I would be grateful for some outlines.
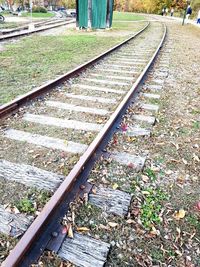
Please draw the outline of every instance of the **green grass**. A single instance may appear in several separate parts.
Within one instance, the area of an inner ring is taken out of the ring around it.
[[[58,36],[37,36],[27,37],[14,44],[9,44],[4,51],[0,52],[0,104],[6,103],[19,95],[26,93],[32,89],[51,79],[55,78],[56,75],[60,75],[64,73],[100,53],[113,46],[118,42],[122,41],[123,37],[104,37],[76,34],[78,35]]]
[[[145,20],[145,17],[144,16],[133,13],[127,12],[119,12],[115,11],[114,13],[113,20],[130,21],[134,21]]]
[[[71,30],[66,35],[52,36],[36,36],[34,35],[21,39],[16,43],[10,43],[6,45],[4,50],[0,54],[0,105],[4,104],[21,95],[26,93],[49,80],[55,79],[59,75],[61,75],[105,51],[125,39],[131,34],[144,26],[145,22],[137,23],[128,22],[125,23],[117,21],[111,31],[105,31],[105,35],[98,35],[98,33],[79,32]],[[121,29],[123,34],[119,33]]]
[[[35,212],[36,210],[33,203],[30,199],[26,198],[19,200],[16,204],[16,205],[20,212],[28,213],[30,214]]]
[[[34,13],[33,11],[32,16],[34,18],[48,18],[56,16],[52,13]],[[24,12],[23,14],[22,12],[22,16],[25,17],[30,17],[31,15],[31,13]]]
[[[156,179],[156,175],[154,171],[150,168],[148,168],[145,170],[145,174],[152,180],[150,181],[155,181]]]
[[[7,22],[5,21],[4,23],[0,23],[0,29],[5,29],[16,28],[20,26],[21,25],[16,24],[18,23],[11,22]]]
[[[163,205],[163,201],[167,199],[168,198],[166,193],[160,189],[159,188],[155,189],[149,188],[146,190],[145,191],[149,194],[144,196],[144,202],[141,208],[141,221],[145,229],[150,230],[153,225],[157,225],[161,223],[161,221],[159,215]]]
[[[132,31],[133,29],[133,23],[131,22],[126,22],[126,23],[119,21],[114,21],[112,25],[112,29],[115,30],[127,30]]]
[[[200,122],[198,121],[194,121],[193,124],[193,129],[197,130],[200,129]]]

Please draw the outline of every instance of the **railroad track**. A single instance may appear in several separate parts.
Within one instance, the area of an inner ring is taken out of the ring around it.
[[[70,261],[78,266],[104,266],[111,244],[75,232],[73,240],[66,237],[67,229],[60,224],[62,220],[69,210],[70,203],[78,196],[84,197],[89,193],[89,201],[109,213],[113,213],[118,216],[126,216],[131,200],[131,194],[100,185],[93,191],[91,184],[87,183],[88,176],[97,159],[102,157],[110,159],[120,166],[130,167],[134,172],[142,170],[145,163],[146,155],[137,151],[135,155],[125,144],[117,150],[109,147],[113,134],[125,132],[129,137],[150,136],[151,127],[155,122],[155,113],[159,110],[157,105],[149,103],[149,99],[158,99],[167,70],[166,59],[164,64],[160,64],[160,71],[150,73],[151,79],[151,84],[143,85],[144,80],[156,57],[164,41],[166,33],[166,28],[161,22],[153,22],[148,24],[136,35],[117,47],[81,66],[52,82],[31,92],[24,96],[1,107],[0,114],[2,119],[1,136],[2,150],[0,164],[0,171],[2,194],[0,206],[0,230],[4,237],[10,235],[16,238],[25,233],[1,266],[28,266],[39,257],[46,248],[55,251],[62,259]],[[18,214],[15,207],[8,206],[6,198],[8,196],[15,199],[19,197],[23,198],[24,193],[33,189],[32,196],[40,196],[41,191],[53,195],[43,209],[39,207],[39,214],[36,219],[23,213]],[[125,126],[122,121],[127,110],[132,113],[131,119]],[[40,96],[37,100],[30,102],[30,99]],[[140,89],[144,90],[138,99]],[[50,89],[48,93],[42,94]],[[28,105],[23,105],[28,101]]]
[[[13,29],[5,30],[1,30],[0,33],[0,41],[2,41],[10,39],[17,38],[22,36],[31,34],[47,30],[62,26],[64,26],[70,24],[75,23],[75,19],[65,20],[67,19],[55,19],[51,20],[41,22],[35,23],[34,24],[34,29],[29,30],[29,25],[24,26]]]

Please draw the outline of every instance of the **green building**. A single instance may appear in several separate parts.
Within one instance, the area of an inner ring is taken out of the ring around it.
[[[77,22],[77,27],[82,28],[88,28],[101,29],[110,28],[112,25],[113,11],[114,0],[76,0],[76,4]]]

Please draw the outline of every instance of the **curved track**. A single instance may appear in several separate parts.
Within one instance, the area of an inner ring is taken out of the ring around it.
[[[105,147],[116,131],[118,131],[121,120],[127,109],[136,97],[138,88],[154,61],[164,41],[166,34],[166,27],[157,21],[149,24],[141,31],[121,44],[54,81],[33,91],[19,99],[1,107],[1,118],[7,116],[29,100],[53,88],[51,93],[43,97],[43,101],[35,102],[23,108],[14,117],[3,120],[2,137],[4,153],[0,162],[0,177],[6,180],[11,180],[25,185],[55,192],[44,208],[31,225],[5,261],[2,266],[27,266],[38,257],[47,246],[52,238],[52,232],[60,228],[60,222],[68,210],[70,202],[85,188],[89,172],[98,158],[106,152]],[[67,171],[67,177],[57,171],[53,172],[54,166],[45,165],[45,172],[41,167],[41,163],[36,162],[37,156],[29,166],[29,150],[39,146],[44,148],[44,153],[56,154],[58,151],[77,156]],[[23,232],[31,222],[31,218],[16,218],[11,215],[14,228],[20,228],[15,221],[19,223],[21,219],[24,223]],[[136,169],[141,169],[144,164],[144,158],[130,155],[134,162]],[[111,156],[122,165],[124,155],[116,152]],[[6,152],[6,147],[12,150],[12,155]]]

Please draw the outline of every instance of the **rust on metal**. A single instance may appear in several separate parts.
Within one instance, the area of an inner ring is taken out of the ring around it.
[[[14,102],[12,104],[11,102],[9,106],[8,104],[8,106],[4,108],[4,112],[7,113],[13,112],[12,111],[17,109],[18,108],[18,104]],[[0,110],[0,119],[1,117],[1,108]]]
[[[87,182],[85,184],[80,186],[80,191],[79,189],[78,196],[82,199],[84,199],[86,195],[87,195],[92,191],[93,187],[93,185]]]
[[[129,101],[139,84],[142,80],[147,71],[153,62],[161,47],[164,41],[166,33],[166,27],[164,24],[164,33],[161,41],[156,51],[147,65],[141,74],[133,85],[128,93],[107,122],[104,126],[102,130],[90,145],[84,154],[79,160],[66,178],[46,205],[42,211],[28,229],[21,239],[17,244],[3,263],[2,267],[20,266],[18,265],[23,258],[23,257],[27,252],[34,241],[41,233],[42,226],[46,223],[61,202],[65,194],[68,194],[71,190],[75,182],[82,171],[84,167],[91,158],[99,145],[105,137],[108,132],[123,109],[124,105]],[[91,60],[88,64],[87,62],[86,65],[91,65]],[[102,54],[101,56],[96,58],[102,58]],[[81,65],[80,69],[84,68]],[[58,82],[58,80],[55,81]]]
[[[72,23],[72,22],[62,22],[62,23],[54,25],[52,25],[48,27],[44,27],[39,29],[31,30],[32,31],[27,30],[26,32],[16,33],[0,36],[0,41],[8,39],[16,38],[19,37],[32,34],[38,32],[44,31],[50,29],[62,26]],[[75,21],[73,22],[74,24],[75,22]]]

